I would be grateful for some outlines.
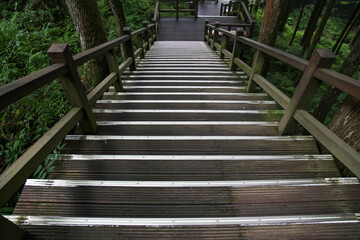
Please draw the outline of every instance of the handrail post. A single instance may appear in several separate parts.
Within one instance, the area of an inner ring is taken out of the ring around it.
[[[220,12],[220,16],[224,15],[223,14],[223,11],[224,5],[225,4],[221,3]]]
[[[119,69],[115,56],[113,49],[112,49],[105,53],[106,60],[109,68],[110,73],[111,72],[113,72],[117,73],[117,79],[119,80],[114,82],[114,87],[116,92],[121,92],[123,91],[123,87],[121,78],[121,74],[119,70]]]
[[[215,27],[213,37],[213,41],[211,47],[212,50],[216,50],[216,48],[215,44],[218,40],[218,37],[219,33],[216,29],[220,27],[220,23],[219,22],[215,22]]]
[[[145,30],[144,35],[145,43],[147,43],[146,49],[147,51],[150,50],[150,44],[151,46],[150,39],[150,32],[148,27],[148,23],[147,21],[143,21],[143,28],[144,26],[146,28],[146,32]]]
[[[248,84],[246,90],[246,92],[251,93],[255,91],[257,85],[253,79],[255,74],[260,74],[262,71],[266,63],[267,59],[265,54],[258,50],[257,50],[254,56],[252,66],[252,71],[250,75],[248,80]]]
[[[248,34],[249,38],[252,38],[254,31],[256,22],[254,21],[256,20],[251,20],[251,24],[250,22],[251,25],[249,29],[250,32]]]
[[[223,52],[224,51],[222,50],[227,48],[228,40],[228,36],[224,34],[223,34],[221,42],[220,58],[220,59],[224,59],[224,55],[225,56]]]
[[[209,39],[209,35],[207,34],[209,34],[209,29],[207,25],[209,24],[209,20],[207,18],[205,21],[204,39],[204,40],[207,44],[208,45],[209,44],[209,40],[208,39]],[[208,35],[208,38],[207,40],[206,37]]]
[[[240,57],[241,49],[241,44],[238,40],[238,37],[240,37],[244,35],[244,29],[242,28],[238,28],[237,27],[236,32],[234,39],[234,44],[232,54],[230,70],[233,71],[235,71],[237,67],[234,61],[235,61],[235,59]]]
[[[124,43],[124,47],[126,58],[131,57],[132,59],[132,64],[130,65],[130,69],[131,71],[135,71],[136,70],[136,66],[134,54],[133,47],[131,31],[131,28],[129,27],[124,27],[123,30],[124,35],[128,35],[130,38],[129,40]]]
[[[24,239],[26,234],[26,231],[16,224],[10,221],[4,217],[2,216],[0,216],[0,239],[6,240],[4,239],[20,240]]]
[[[143,39],[144,37],[144,33],[139,33],[141,34],[137,35],[138,44],[139,44],[141,50],[140,54],[140,58],[142,59],[145,58],[145,51]]]
[[[194,9],[195,7],[194,17],[197,18],[198,18],[198,14],[199,0],[195,0],[195,4]]]
[[[155,27],[154,27],[152,32],[151,30],[152,45],[154,45],[155,40],[156,42],[157,34],[157,26],[156,28],[157,23],[156,20],[152,20],[152,24],[153,23]]]
[[[176,1],[176,19],[180,18],[179,17],[179,1]]]
[[[67,44],[53,44],[48,51],[48,55],[50,56],[52,63],[66,63],[69,70],[69,73],[60,78],[64,90],[70,103],[74,107],[81,107],[84,112],[84,116],[79,122],[82,129],[85,134],[95,134],[97,129],[97,125],[94,116],[92,112],[86,95],[76,68],[74,62],[72,54]]]
[[[211,48],[211,41],[210,41],[213,37],[213,29],[209,27],[208,30],[208,44]]]
[[[317,91],[320,86],[321,82],[313,77],[314,72],[319,68],[330,68],[335,59],[335,55],[331,51],[327,49],[316,49],[313,54],[307,66],[291,100],[279,124],[278,130],[280,135],[289,134],[293,133],[295,131],[297,124],[293,116],[297,109],[306,109],[310,103]]]

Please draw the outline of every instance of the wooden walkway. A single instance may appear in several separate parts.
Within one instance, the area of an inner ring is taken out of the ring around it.
[[[199,5],[199,18],[184,17],[177,19],[174,17],[160,17],[160,26],[158,34],[158,41],[204,41],[204,32],[205,20],[208,20],[213,23],[217,21],[223,23],[241,23],[237,17],[227,16],[220,16],[220,7],[221,3],[228,3],[228,1],[221,0],[217,3],[214,1],[205,1],[203,4],[200,0]]]
[[[360,239],[360,223],[358,217],[360,202],[360,186],[357,178],[341,178],[331,155],[319,155],[313,136],[277,136],[277,124],[283,113],[264,93],[245,93],[246,76],[241,72],[230,72],[228,66],[203,42],[162,42],[155,43],[144,59],[139,61],[137,71],[125,74],[125,93],[114,93],[111,88],[96,105],[94,111],[99,127],[98,135],[82,135],[79,129],[72,135],[67,136],[62,158],[47,180],[28,180],[23,190],[13,216],[9,218],[20,223],[29,232],[28,239],[263,239]]]

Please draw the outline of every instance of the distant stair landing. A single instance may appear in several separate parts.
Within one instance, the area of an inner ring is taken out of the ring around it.
[[[158,41],[204,41],[204,32],[205,22],[207,19],[211,23],[217,22],[226,23],[237,24],[242,22],[235,16],[220,16],[220,9],[221,3],[228,3],[228,1],[218,1],[218,3],[215,1],[204,1],[204,4],[200,1],[198,9],[198,18],[188,17],[181,17],[177,19],[176,17],[160,17],[159,23]]]
[[[236,24],[241,22],[237,17],[231,16],[200,16],[197,18],[181,18],[177,19],[173,17],[166,18],[164,17],[160,18],[160,26],[158,34],[158,40],[161,41],[204,41],[204,35],[205,21],[208,20],[211,24],[217,21],[223,23],[231,23]]]

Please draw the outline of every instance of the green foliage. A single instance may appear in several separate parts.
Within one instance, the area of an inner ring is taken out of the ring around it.
[[[138,29],[142,27],[142,22],[146,20],[151,20],[153,16],[154,12],[153,0],[139,0],[135,1],[131,0],[123,0],[123,5],[125,12],[127,22],[129,26],[133,29]]]
[[[0,4],[1,19],[0,20],[0,86],[4,85],[22,77],[30,74],[50,65],[50,61],[46,53],[52,43],[67,43],[74,54],[81,52],[77,32],[62,0],[47,1],[43,0],[26,1],[22,0],[10,0]],[[0,112],[0,173],[6,169],[61,118],[70,108],[59,81],[54,81],[8,107]],[[131,1],[123,1],[127,16],[128,25],[134,29],[142,28],[142,21],[152,19],[153,9],[153,1],[147,0]],[[111,10],[104,0],[98,2],[110,40],[117,37],[117,27]],[[54,168],[53,164],[59,157],[59,151],[64,145],[59,143],[58,147],[49,155],[33,174],[33,178],[44,178]],[[0,214],[10,214],[20,194],[16,193],[4,208],[0,208]],[[79,68],[80,75],[83,69]]]
[[[290,48],[289,43],[291,38],[301,9],[297,9],[292,12],[289,17],[284,31],[278,35],[275,46],[277,48],[297,56],[302,57],[302,48],[300,45],[300,41],[303,35],[313,8],[313,5],[306,5],[295,40],[292,46]],[[270,64],[269,72],[266,78],[270,81],[282,91],[290,97],[293,95],[298,80],[301,73],[297,70],[280,61],[272,60]],[[327,23],[322,36],[316,48],[324,48],[331,49],[345,26],[347,19],[340,19],[342,18],[331,16]],[[336,57],[335,63],[333,64],[332,68],[338,72],[344,60],[350,52],[349,44],[354,36],[354,31],[352,31],[346,39],[339,53]],[[259,11],[254,17],[256,18],[256,24],[254,33],[255,39],[258,37],[260,31],[262,20],[262,16],[263,12]],[[326,88],[326,86],[322,85],[309,110],[312,111],[316,105],[316,102],[320,99],[323,92]],[[353,77],[357,78],[360,74],[360,67]]]

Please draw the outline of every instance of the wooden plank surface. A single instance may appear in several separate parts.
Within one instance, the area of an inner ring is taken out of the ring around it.
[[[209,16],[205,17],[200,17],[196,19],[194,18],[179,18],[179,19],[167,17],[160,17],[160,27],[158,35],[158,40],[161,41],[203,41],[204,38],[205,20],[209,20],[212,23],[218,21],[222,23],[241,23],[236,17],[212,17]]]
[[[347,224],[339,223],[319,224],[315,224],[289,225],[251,226],[239,226],[235,225],[223,226],[180,226],[176,227],[172,226],[167,227],[137,226],[102,226],[90,228],[86,226],[67,227],[55,226],[24,226],[24,228],[30,232],[26,239],[45,239],[43,240],[53,239],[53,236],[62,236],[62,239],[77,239],[81,240],[96,239],[114,239],[114,236],[119,236],[124,239],[138,240],[139,239],[147,239],[158,240],[166,238],[171,239],[215,240],[220,239],[224,240],[237,239],[260,239],[264,240],[281,239],[304,239],[305,232],[307,239],[331,240],[346,239],[360,239],[360,223],[351,223]]]
[[[57,186],[25,186],[14,214],[19,215],[60,216],[97,217],[204,217],[267,216],[337,214],[347,212],[355,212],[359,210],[360,196],[360,189],[358,184],[353,185],[297,186],[232,187],[195,187],[189,188],[173,187],[120,187],[86,186],[67,187]]]

